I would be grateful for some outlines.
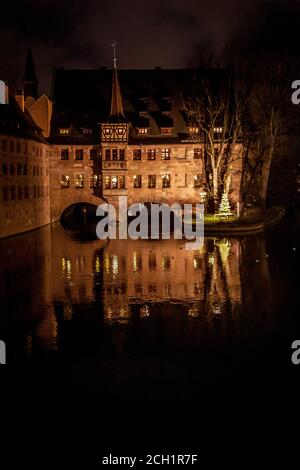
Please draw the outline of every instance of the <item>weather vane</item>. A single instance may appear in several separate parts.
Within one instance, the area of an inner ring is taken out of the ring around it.
[[[117,44],[115,40],[114,40],[112,44],[111,45],[112,49],[113,47],[113,59],[114,67],[116,68],[117,59],[116,58],[116,48]]]

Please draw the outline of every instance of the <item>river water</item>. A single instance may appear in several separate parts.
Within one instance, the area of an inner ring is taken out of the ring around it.
[[[89,458],[105,446],[117,448],[131,436],[139,449],[148,445],[196,445],[219,438],[229,420],[252,419],[263,412],[272,417],[274,406],[279,414],[285,415],[286,403],[278,406],[278,400],[287,401],[288,387],[294,388],[296,376],[290,360],[292,340],[300,339],[299,316],[299,239],[300,215],[292,213],[280,224],[266,233],[236,238],[206,236],[203,245],[196,251],[187,251],[181,240],[114,240],[104,242],[94,238],[94,230],[70,230],[57,223],[32,232],[0,241],[1,257],[1,337],[7,344],[7,368],[11,386],[9,392],[11,411],[18,423],[27,423],[30,415],[36,424],[36,429],[53,429],[60,435],[64,420],[68,423],[68,433],[80,422],[82,438],[72,436],[72,442],[89,442]],[[26,427],[21,426],[20,435],[26,434]],[[208,433],[201,431],[204,421]],[[88,432],[95,425],[97,432]]]

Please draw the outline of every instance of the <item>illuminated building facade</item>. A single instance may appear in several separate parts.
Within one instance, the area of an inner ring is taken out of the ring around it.
[[[138,202],[181,203],[201,203],[205,194],[207,173],[205,159],[205,146],[199,127],[189,122],[182,106],[182,98],[193,89],[203,71],[188,69],[165,70],[158,68],[151,70],[117,70],[115,58],[112,71],[105,68],[94,70],[75,70],[55,69],[51,100],[44,95],[38,97],[38,84],[31,52],[29,50],[23,80],[23,90],[11,98],[11,105],[1,105],[0,114],[2,128],[0,154],[1,160],[8,158],[3,147],[7,138],[5,131],[5,110],[18,103],[18,114],[33,125],[35,140],[40,139],[41,157],[37,157],[33,150],[33,144],[27,143],[27,149],[31,147],[31,154],[23,154],[31,169],[25,179],[32,188],[40,186],[47,189],[35,189],[49,199],[44,208],[36,210],[36,214],[44,214],[34,225],[38,226],[60,219],[66,208],[77,203],[89,203],[97,205],[105,201],[117,205],[119,195],[128,195],[128,204]],[[240,186],[242,165],[241,144],[237,143],[234,150],[236,156],[232,170],[229,199],[233,210],[240,199]],[[14,184],[9,182],[3,166],[1,176],[3,180],[1,210],[13,217],[8,208],[14,200],[4,188]],[[2,236],[30,229],[20,221],[14,229],[3,228]],[[35,158],[45,158],[38,177],[33,168],[39,166],[29,161]],[[39,185],[35,184],[30,178],[47,178]],[[227,75],[221,70],[215,70],[215,75],[219,78]],[[17,166],[18,155],[11,153],[10,157]],[[28,199],[34,199],[34,189],[30,189]]]

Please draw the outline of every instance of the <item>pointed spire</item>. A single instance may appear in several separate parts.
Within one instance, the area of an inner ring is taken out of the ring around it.
[[[116,42],[112,43],[113,51],[113,66],[112,87],[111,102],[110,117],[111,119],[120,121],[124,121],[125,118],[124,113],[122,99],[121,91],[118,76],[117,64],[116,53]]]
[[[38,94],[38,91],[37,86],[39,82],[36,75],[35,67],[33,59],[32,50],[29,48],[27,52],[27,56],[26,60],[25,69],[24,75],[22,80],[24,88],[24,92],[25,98],[28,96],[35,98],[37,98]]]

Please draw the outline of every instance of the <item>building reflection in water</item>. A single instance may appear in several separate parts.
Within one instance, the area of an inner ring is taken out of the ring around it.
[[[173,240],[152,241],[148,240],[128,240],[122,244],[116,240],[112,240],[104,250],[105,270],[103,270],[103,284],[104,316],[110,321],[117,321],[124,316],[119,314],[121,307],[127,311],[130,318],[130,307],[135,304],[148,304],[148,317],[151,311],[151,305],[155,303],[172,302],[196,303],[188,308],[195,315],[217,312],[216,305],[220,306],[228,302],[234,308],[241,303],[241,285],[239,261],[240,242],[236,240],[223,240],[207,239],[205,245],[198,251],[186,251],[181,241]]]
[[[244,239],[232,238],[206,238],[203,246],[197,251],[186,251],[182,240],[113,240],[106,242],[90,237],[86,240],[76,238],[59,224],[54,224],[31,233],[1,241],[2,252],[1,287],[1,301],[7,314],[1,317],[1,322],[7,321],[12,327],[12,332],[23,331],[23,346],[29,354],[36,348],[55,349],[63,344],[66,324],[80,318],[94,315],[99,328],[105,324],[111,327],[119,325],[134,324],[138,320],[147,322],[158,317],[169,322],[170,328],[178,329],[178,336],[188,321],[201,321],[193,324],[193,336],[198,328],[204,335],[208,328],[217,328],[225,334],[228,329],[240,328],[245,318],[241,317],[241,310],[255,311],[257,299],[263,288],[264,298],[270,306],[271,298],[270,278],[264,235]],[[270,307],[266,307],[266,317],[270,312]],[[255,264],[255,258],[263,261]]]

